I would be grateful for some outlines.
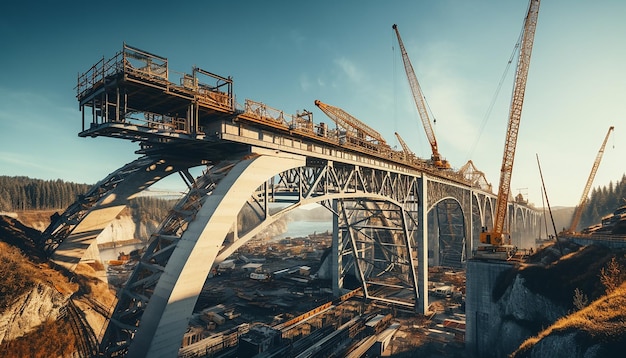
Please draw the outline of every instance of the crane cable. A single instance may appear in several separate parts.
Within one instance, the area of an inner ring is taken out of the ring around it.
[[[473,143],[465,161],[469,160],[473,155],[480,140],[492,111],[505,79],[508,73],[512,63],[520,47],[524,31],[524,27],[523,25],[516,43],[510,56],[504,71],[501,77],[495,92],[490,103],[481,123],[478,135]]]

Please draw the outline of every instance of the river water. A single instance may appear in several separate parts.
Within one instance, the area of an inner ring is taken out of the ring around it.
[[[287,224],[287,230],[283,233],[275,236],[274,239],[281,239],[289,237],[294,238],[301,237],[305,237],[311,234],[315,233],[319,234],[327,231],[332,232],[332,222],[320,221],[289,221]],[[142,248],[144,244],[133,244],[131,245],[126,245],[113,248],[109,248],[100,250],[100,257],[102,262],[106,264],[111,260],[116,260],[121,252],[128,254],[133,250]]]

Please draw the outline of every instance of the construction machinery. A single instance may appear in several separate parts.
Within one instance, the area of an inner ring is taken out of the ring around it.
[[[490,249],[494,251],[507,251],[505,246],[510,246],[510,238],[506,240],[505,224],[513,165],[525,91],[538,15],[540,0],[530,0],[521,40],[520,50],[515,79],[504,148],[496,207],[493,223],[493,228],[489,231],[485,226],[480,232],[480,243],[485,244],[481,249]]]
[[[612,125],[608,130],[603,142],[597,155],[592,168],[581,197],[573,215],[571,223],[568,230],[565,233],[569,234],[574,233],[579,223],[586,200],[600,163],[603,155],[606,144],[611,133],[615,129]]]
[[[410,149],[406,143],[402,138],[399,133],[395,132],[394,133],[403,150],[404,156],[406,160],[410,160],[410,159],[415,157],[415,155]]]
[[[340,108],[329,105],[315,99],[315,105],[331,119],[336,123],[340,144],[356,146],[362,150],[364,149],[378,153],[391,150],[380,133],[368,126],[364,123],[346,112]]]
[[[433,165],[441,169],[449,169],[450,165],[446,160],[442,158],[438,150],[438,146],[428,113],[425,99],[417,78],[415,74],[411,63],[403,43],[396,24],[395,23],[392,27],[396,34],[402,56],[404,66],[416,106],[432,150],[431,160]]]

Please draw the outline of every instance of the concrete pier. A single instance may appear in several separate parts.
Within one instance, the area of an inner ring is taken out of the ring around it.
[[[496,282],[499,276],[514,267],[513,263],[506,261],[486,261],[473,259],[467,261],[466,280],[466,327],[465,340],[467,352],[476,357],[491,357],[495,355],[493,349],[496,337],[491,334],[493,326],[499,325],[500,318],[498,308],[493,299],[493,294]]]

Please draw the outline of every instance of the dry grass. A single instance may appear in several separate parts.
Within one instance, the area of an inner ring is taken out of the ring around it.
[[[538,342],[545,337],[552,334],[563,334],[571,332],[577,332],[581,333],[588,338],[589,347],[590,345],[601,342],[606,343],[625,342],[626,338],[626,282],[613,292],[595,301],[587,307],[568,316],[562,318],[536,336],[528,339],[524,342],[512,356],[523,356]]]
[[[41,231],[45,230],[50,223],[50,218],[56,211],[60,214],[64,211],[62,210],[37,210],[17,211],[18,219],[21,222],[25,225]]]
[[[537,264],[521,265],[502,275],[494,290],[494,301],[500,298],[518,274],[525,279],[525,286],[532,292],[543,296],[567,309],[573,309],[573,295],[577,288],[591,300],[598,299],[606,293],[604,287],[600,280],[600,272],[612,258],[616,257],[621,264],[626,267],[626,261],[624,257],[624,250],[620,251],[611,250],[605,247],[597,245],[589,245],[570,253],[547,265]]]
[[[70,283],[68,278],[64,276],[56,270],[52,269],[45,263],[33,263],[16,248],[0,241],[0,266],[3,268],[0,271],[0,313],[9,306],[15,302],[15,300],[34,287],[38,283],[43,283],[52,286],[60,293],[65,296],[69,296],[78,289],[77,283]]]
[[[53,321],[51,320],[42,325],[36,330],[22,337],[3,343],[0,347],[0,357],[28,357],[37,358],[60,357],[73,357],[76,351],[78,342],[69,323],[65,320]]]
[[[38,273],[33,266],[28,264],[28,262],[19,250],[0,241],[0,265],[2,268],[0,271],[0,312],[2,312],[15,302],[21,296],[26,292],[34,287],[38,280],[36,277]]]

